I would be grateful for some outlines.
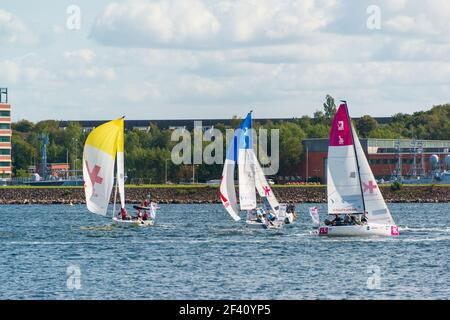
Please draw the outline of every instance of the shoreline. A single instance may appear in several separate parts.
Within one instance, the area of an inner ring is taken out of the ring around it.
[[[126,186],[126,203],[140,203],[148,193],[157,202],[163,204],[205,204],[220,203],[218,186],[195,185],[191,186],[172,186],[157,185],[153,186]],[[85,204],[84,187],[27,187],[0,187],[0,205],[15,204],[70,204]],[[379,186],[387,203],[450,203],[450,185],[405,185],[399,190],[391,190],[389,185]],[[326,186],[281,186],[273,186],[273,191],[281,203],[327,203]]]

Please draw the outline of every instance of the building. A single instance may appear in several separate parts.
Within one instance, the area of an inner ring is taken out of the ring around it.
[[[12,136],[11,123],[11,107],[8,103],[8,92],[7,88],[0,88],[0,179],[11,178],[12,168],[12,160],[11,155],[12,151],[11,140]]]
[[[125,131],[133,130],[133,129],[145,131],[149,130],[151,124],[155,124],[160,130],[182,128],[192,131],[194,127],[194,121],[201,121],[204,130],[207,130],[219,124],[222,124],[226,126],[231,126],[233,122],[236,122],[236,119],[163,119],[165,120],[151,119],[145,120],[125,120]],[[80,124],[84,131],[90,131],[94,128],[108,121],[109,120],[75,120],[73,121],[60,121],[59,126],[61,128],[66,128],[70,122],[75,122]],[[292,118],[266,118],[254,119],[255,123],[262,125],[264,125],[270,121],[274,123],[285,122],[292,122],[298,119],[294,117]],[[389,123],[391,119],[390,117],[376,117],[377,122],[381,124]],[[356,121],[358,118],[355,118]]]
[[[57,178],[66,178],[69,176],[70,170],[70,165],[67,163],[48,163],[46,173],[50,179]],[[28,167],[28,171],[30,175],[38,173],[42,178],[43,175],[41,166],[32,165]]]
[[[423,140],[401,139],[360,139],[361,144],[373,172],[375,178],[389,178],[393,175],[410,176],[423,176],[428,174],[433,170],[430,158],[433,154],[439,157],[439,162],[443,167],[445,164],[445,157],[450,154],[450,140]],[[326,174],[328,147],[328,139],[306,139],[302,142],[304,149],[304,157],[301,162],[299,170],[302,177],[319,178],[321,182],[326,183]],[[443,170],[447,168],[439,167]]]

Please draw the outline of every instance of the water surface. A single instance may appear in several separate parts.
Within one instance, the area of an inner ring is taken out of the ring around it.
[[[43,205],[15,206],[0,205],[0,214],[3,219],[0,229],[0,298],[7,299],[258,299],[450,299],[450,214],[450,204],[391,204],[390,208],[400,228],[400,238],[321,238],[310,235],[310,220],[307,212],[309,204],[296,206],[301,213],[297,222],[281,231],[248,230],[243,224],[233,222],[221,205],[162,205],[155,226],[150,228],[124,228],[112,226],[110,220],[87,212],[85,206]],[[75,279],[78,269],[80,273],[79,290]],[[326,205],[318,205],[322,216],[326,209]]]

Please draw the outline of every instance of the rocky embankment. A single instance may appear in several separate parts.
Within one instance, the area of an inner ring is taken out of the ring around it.
[[[140,203],[148,193],[159,203],[220,203],[219,193],[217,187],[177,187],[171,188],[167,187],[128,187],[126,191],[127,203]],[[18,188],[6,187],[0,189],[0,204],[65,204],[71,202],[75,204],[85,203],[83,188],[47,188],[43,187],[29,188]],[[436,186],[404,186],[399,190],[393,190],[388,186],[381,187],[382,192],[387,202],[422,203],[437,203],[441,202],[446,203],[450,202],[450,186]],[[295,203],[303,203],[307,202],[318,203],[326,202],[326,187],[322,186],[316,186],[312,187],[306,186],[284,187],[281,186],[272,188],[280,202]]]

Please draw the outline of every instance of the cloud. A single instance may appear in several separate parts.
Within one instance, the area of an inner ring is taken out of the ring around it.
[[[188,42],[198,43],[211,38],[217,33],[220,27],[219,23],[215,17],[201,1],[193,0],[153,1],[135,0],[121,4],[113,3],[108,5],[95,22],[92,33],[93,38],[101,43],[109,45],[120,45],[144,47],[167,45],[175,45]]]
[[[175,0],[159,1],[135,0],[119,4],[115,3],[107,5],[95,22],[92,31],[92,37],[99,43],[112,46],[137,47],[162,47],[213,48],[254,44],[265,44],[275,41],[280,42],[291,41],[311,32],[319,30],[329,24],[333,19],[333,8],[336,4],[337,0],[259,0],[237,1],[226,0],[211,3],[198,0]]]
[[[61,76],[69,80],[103,80],[112,81],[117,79],[117,75],[115,69],[111,67],[106,67],[90,66],[92,67],[76,68],[72,68],[66,69],[61,72]]]
[[[89,49],[79,49],[81,50],[72,51],[68,51],[64,52],[64,57],[68,60],[74,60],[72,59],[78,60],[78,59],[84,62],[90,63],[94,59],[96,55],[95,52]]]
[[[37,43],[38,39],[36,35],[22,22],[22,20],[6,10],[0,9],[0,41],[4,46],[4,44],[25,45],[32,45]]]

